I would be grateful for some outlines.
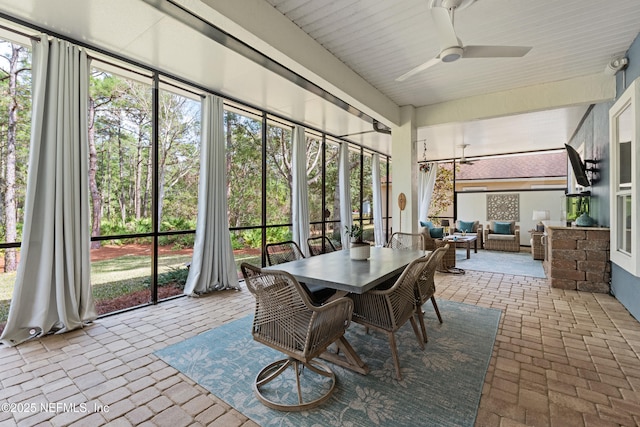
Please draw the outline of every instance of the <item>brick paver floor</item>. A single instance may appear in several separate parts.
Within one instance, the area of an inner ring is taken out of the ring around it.
[[[251,313],[254,301],[245,288],[241,291],[225,291],[197,298],[182,298],[100,319],[85,329],[47,337],[12,348],[0,345],[0,425],[112,426],[256,426],[253,422],[153,355],[154,351]],[[436,274],[437,298],[503,309],[503,313],[483,391],[476,426],[640,426],[640,324],[611,295],[551,289],[546,280],[520,276],[468,271],[465,275]]]

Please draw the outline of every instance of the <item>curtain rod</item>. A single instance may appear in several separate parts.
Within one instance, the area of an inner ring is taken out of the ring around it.
[[[40,41],[40,38],[37,36],[25,33],[15,29],[0,24],[0,29],[14,33],[34,41]]]

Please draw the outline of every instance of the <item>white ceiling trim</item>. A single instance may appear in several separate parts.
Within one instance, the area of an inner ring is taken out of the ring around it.
[[[614,99],[616,94],[616,81],[615,76],[610,76],[599,74],[504,91],[449,101],[427,106],[416,108],[416,123],[418,127],[432,126],[440,124],[508,116],[526,113],[609,101]]]
[[[232,2],[221,0],[176,0],[185,7],[201,15],[206,13],[205,18],[212,19],[212,23],[260,51],[270,58],[276,61],[384,124],[388,125],[397,124],[399,119],[399,109],[395,103],[333,55],[286,17],[264,0],[247,0]],[[233,25],[220,22],[222,20],[232,21]],[[206,12],[205,6],[211,12]]]

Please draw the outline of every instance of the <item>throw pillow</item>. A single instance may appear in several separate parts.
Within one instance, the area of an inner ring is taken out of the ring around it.
[[[433,227],[429,229],[430,235],[433,238],[443,238],[444,236],[444,228],[440,227]]]
[[[459,231],[463,232],[472,233],[473,231],[473,229],[474,221],[470,221],[470,222],[459,220]]]
[[[512,234],[511,231],[511,223],[509,222],[495,222],[495,228],[494,230],[496,234]]]
[[[432,229],[434,226],[434,224],[430,221],[425,222],[421,221],[420,220],[420,225],[429,229]]]

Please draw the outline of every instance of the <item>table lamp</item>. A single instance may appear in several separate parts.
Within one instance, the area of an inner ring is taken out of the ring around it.
[[[448,219],[444,219],[442,220],[441,221],[441,225],[444,229],[445,233],[448,234],[449,230],[448,231],[450,224]]]
[[[533,213],[532,219],[535,221],[540,221],[536,225],[536,231],[543,232],[544,230],[544,224],[541,222],[550,219],[550,214],[549,210],[543,210],[539,211],[535,210]]]

